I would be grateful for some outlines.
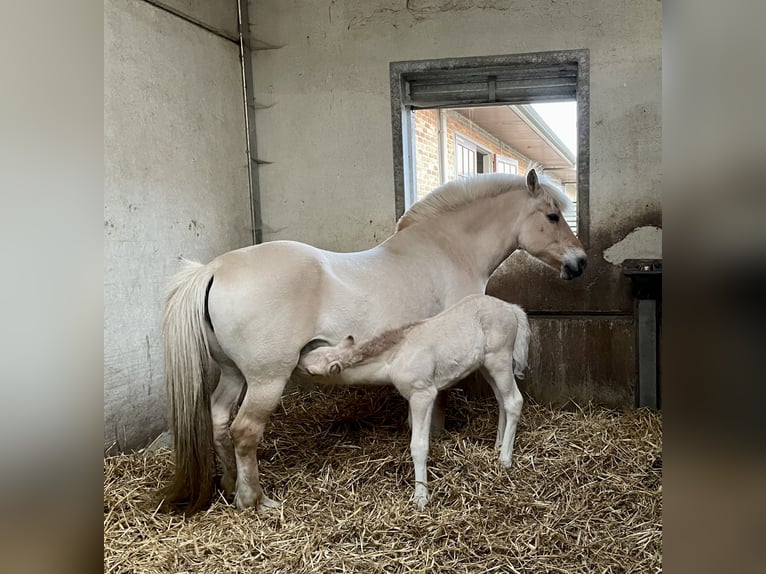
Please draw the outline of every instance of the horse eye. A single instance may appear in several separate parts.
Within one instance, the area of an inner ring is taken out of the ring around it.
[[[558,214],[552,213],[553,214],[548,214],[547,217],[552,223],[558,223],[559,219],[559,218]]]

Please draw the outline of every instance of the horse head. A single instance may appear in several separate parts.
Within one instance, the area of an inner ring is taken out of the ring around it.
[[[523,215],[518,238],[518,247],[550,267],[560,272],[561,279],[570,280],[582,274],[587,264],[587,259],[583,246],[564,219],[562,212],[569,202],[563,192],[544,180],[539,179],[534,168],[528,172],[526,180],[529,196],[528,207]]]
[[[354,343],[353,337],[349,335],[337,345],[333,346],[321,346],[313,349],[301,356],[298,366],[299,369],[313,376],[335,376],[340,375],[344,368],[342,361],[348,350]]]

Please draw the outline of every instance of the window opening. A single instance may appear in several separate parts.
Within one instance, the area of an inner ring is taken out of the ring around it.
[[[455,164],[455,177],[464,178],[483,173],[493,173],[491,152],[478,146],[475,142],[455,132],[455,161],[448,160],[450,164]],[[418,163],[425,164],[430,160],[436,159],[436,163],[441,163],[440,149],[428,149],[427,143],[422,153],[429,155]],[[416,177],[418,181],[418,199],[433,189],[433,186],[429,189],[429,182],[421,180],[416,171]],[[450,180],[455,178],[449,176]]]
[[[575,204],[574,209],[564,214],[564,218],[583,242],[587,244],[589,172],[589,63],[587,50],[391,63],[392,96],[392,117],[397,215],[412,203],[448,180],[484,173],[525,173],[532,162],[541,164],[549,177],[562,187]]]
[[[508,157],[500,155],[496,155],[496,172],[501,173],[518,174],[518,160],[512,159]]]

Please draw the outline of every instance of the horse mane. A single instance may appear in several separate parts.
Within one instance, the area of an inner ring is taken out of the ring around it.
[[[527,189],[526,175],[494,173],[475,176],[469,178],[450,181],[440,186],[412,205],[397,222],[396,231],[441,214],[457,210],[479,199],[491,198],[510,191]],[[572,202],[561,189],[544,173],[539,165],[529,167],[536,170],[543,198],[550,206],[563,212],[572,207]]]
[[[404,339],[407,333],[421,322],[415,322],[385,331],[371,339],[359,344],[354,347],[348,366],[354,365],[371,359],[390,349]]]

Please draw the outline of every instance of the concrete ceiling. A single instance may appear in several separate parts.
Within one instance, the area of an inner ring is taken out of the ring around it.
[[[576,184],[576,164],[566,157],[567,151],[552,133],[547,125],[528,111],[529,107],[501,105],[494,106],[467,108],[460,108],[456,110],[470,120],[530,159],[541,163],[544,169],[562,181],[563,184]]]

